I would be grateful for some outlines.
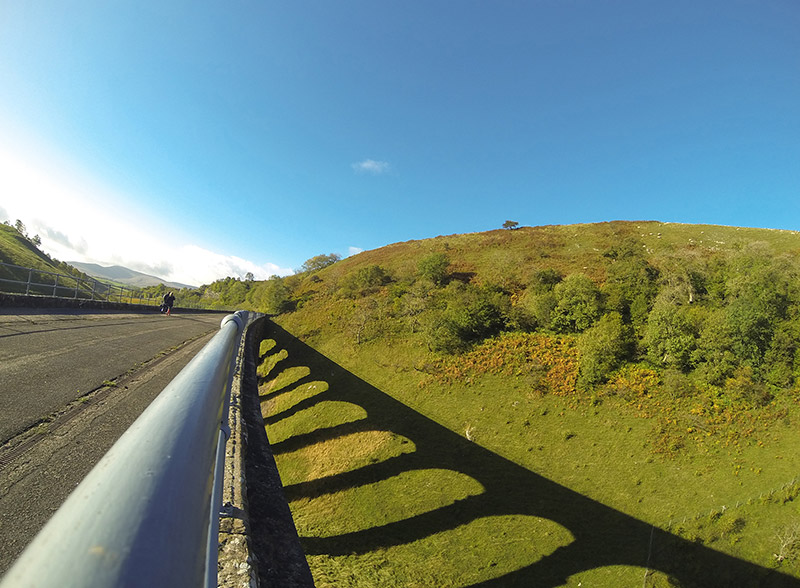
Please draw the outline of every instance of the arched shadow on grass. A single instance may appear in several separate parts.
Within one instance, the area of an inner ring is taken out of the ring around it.
[[[264,425],[269,426],[314,406],[320,402],[318,396],[324,393],[327,390],[322,390],[311,396],[303,399],[286,409],[263,418]],[[269,398],[263,397],[261,401],[266,400]],[[296,390],[297,386],[291,390]]]
[[[405,544],[465,525],[486,516],[521,515],[546,518],[566,528],[575,540],[532,564],[469,588],[488,588],[512,586],[560,587],[575,573],[607,566],[635,566],[663,572],[684,586],[751,586],[800,587],[800,581],[792,577],[736,558],[697,543],[691,542],[616,510],[539,475],[472,442],[406,406],[325,357],[271,321],[265,326],[265,336],[274,339],[289,355],[280,362],[280,369],[304,366],[310,369],[309,380],[325,380],[330,388],[303,401],[305,409],[325,400],[354,403],[367,411],[367,419],[296,436],[271,446],[276,455],[365,429],[389,431],[412,441],[417,450],[345,472],[287,486],[283,489],[288,501],[318,496],[381,481],[410,470],[448,469],[473,477],[486,491],[432,511],[387,524],[331,537],[302,537],[303,547],[308,554],[349,555]],[[262,396],[262,400],[297,387],[295,381],[290,387]]]

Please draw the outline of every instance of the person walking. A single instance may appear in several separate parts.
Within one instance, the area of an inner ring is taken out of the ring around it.
[[[171,291],[164,295],[163,300],[164,306],[166,309],[166,316],[170,316],[172,306],[173,306],[175,299],[173,292]]]

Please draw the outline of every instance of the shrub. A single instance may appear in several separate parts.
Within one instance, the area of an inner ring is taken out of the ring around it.
[[[662,383],[663,389],[674,399],[692,396],[696,391],[695,387],[689,376],[676,369],[668,369],[663,373]]]
[[[285,312],[291,308],[291,304],[290,297],[291,291],[285,283],[284,279],[278,277],[274,277],[270,279],[259,283],[252,291],[249,297],[251,302],[256,309],[267,314],[278,314]]]
[[[480,287],[454,283],[447,288],[442,295],[444,300],[444,308],[429,327],[428,345],[432,350],[452,352],[464,349],[473,343],[495,335],[505,327],[507,314],[510,309],[510,302],[504,292],[492,287]]]
[[[696,348],[697,330],[692,321],[687,307],[664,301],[658,301],[649,314],[645,328],[643,342],[646,348],[649,359],[655,364],[686,371],[689,367],[692,354]]]
[[[419,260],[418,267],[418,273],[419,277],[432,281],[435,285],[440,286],[446,281],[449,264],[449,258],[443,253],[433,253]]]
[[[549,267],[548,269],[540,270],[535,273],[529,288],[533,293],[540,294],[552,291],[555,285],[562,281],[562,276],[555,270]]]
[[[595,325],[584,332],[579,339],[578,346],[580,354],[580,365],[578,383],[581,388],[588,389],[605,382],[613,371],[620,367],[628,355],[631,347],[631,335],[630,328],[623,323],[622,316],[616,311],[603,316]]]
[[[391,279],[387,271],[382,267],[378,265],[370,265],[361,268],[347,275],[342,281],[340,285],[340,293],[345,296],[352,298],[358,296],[362,296],[388,283]]]
[[[738,368],[735,372],[733,377],[726,380],[725,385],[725,392],[734,398],[742,400],[748,404],[754,406],[763,406],[769,403],[772,398],[772,396],[766,386],[759,382],[754,381],[752,369],[746,366]]]
[[[536,329],[549,329],[552,318],[552,314],[558,302],[554,294],[549,291],[538,293],[529,290],[523,298],[520,304],[522,308],[530,318],[531,326],[531,330]]]
[[[764,368],[765,380],[776,387],[790,389],[800,374],[800,320],[796,320],[783,322],[776,330],[772,338],[770,346],[764,358]]]
[[[551,314],[551,328],[555,331],[561,333],[577,333],[586,330],[600,318],[602,309],[600,292],[597,286],[585,274],[571,274],[564,280],[556,285],[553,290],[557,303]]]
[[[697,348],[691,355],[691,362],[695,367],[701,378],[706,382],[713,385],[722,385],[727,378],[731,377],[735,368],[739,362],[731,347],[731,338],[727,324],[724,319],[724,309],[719,309],[709,314],[703,323],[697,343]]]

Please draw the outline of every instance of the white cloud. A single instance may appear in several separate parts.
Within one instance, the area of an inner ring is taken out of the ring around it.
[[[351,245],[348,249],[348,256],[352,256],[362,252],[365,251],[361,248],[356,247],[352,246]]]
[[[375,175],[383,174],[390,170],[390,163],[383,161],[378,161],[370,159],[367,159],[360,162],[352,164],[352,168],[357,172],[362,173],[369,173]]]
[[[270,263],[262,265],[235,256],[216,253],[191,244],[187,244],[178,249],[175,256],[181,262],[181,272],[193,277],[191,284],[206,284],[215,279],[230,276],[244,278],[247,273],[252,273],[256,280],[264,280],[273,275],[290,275],[294,271],[289,268],[282,268],[277,265]]]
[[[121,265],[172,281],[193,285],[207,284],[215,280],[230,276],[243,278],[249,271],[258,279],[265,279],[272,275],[289,275],[293,270],[268,263],[262,265],[231,255],[217,253],[188,242],[175,242],[175,237],[152,232],[153,224],[125,206],[126,199],[107,187],[59,168],[52,162],[21,155],[9,145],[0,142],[0,214],[9,219],[21,219],[26,226],[28,235],[40,235],[43,250],[58,260],[89,262],[104,265]]]

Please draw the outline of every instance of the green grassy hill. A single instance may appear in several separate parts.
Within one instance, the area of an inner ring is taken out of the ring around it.
[[[28,282],[29,274],[28,268],[69,276],[73,278],[59,278],[58,284],[65,289],[58,291],[61,295],[70,289],[74,289],[76,284],[74,278],[82,280],[87,284],[91,278],[86,274],[67,263],[53,259],[43,252],[30,240],[21,234],[12,226],[0,224],[0,262],[20,267],[19,268],[0,266],[0,279]],[[3,291],[25,293],[25,285],[19,285],[8,282],[3,282]],[[34,275],[33,281],[45,284],[54,284],[54,277],[42,273]],[[32,287],[31,294],[52,294],[52,286]]]
[[[252,305],[280,311],[262,348],[261,395],[266,427],[317,586],[800,586],[800,456],[797,432],[800,396],[800,234],[795,232],[650,222],[614,222],[591,225],[520,228],[400,243],[365,252],[316,271],[257,284],[247,294]]]
[[[57,264],[37,248],[33,243],[18,232],[14,227],[0,223],[0,262],[51,271],[57,271]]]

